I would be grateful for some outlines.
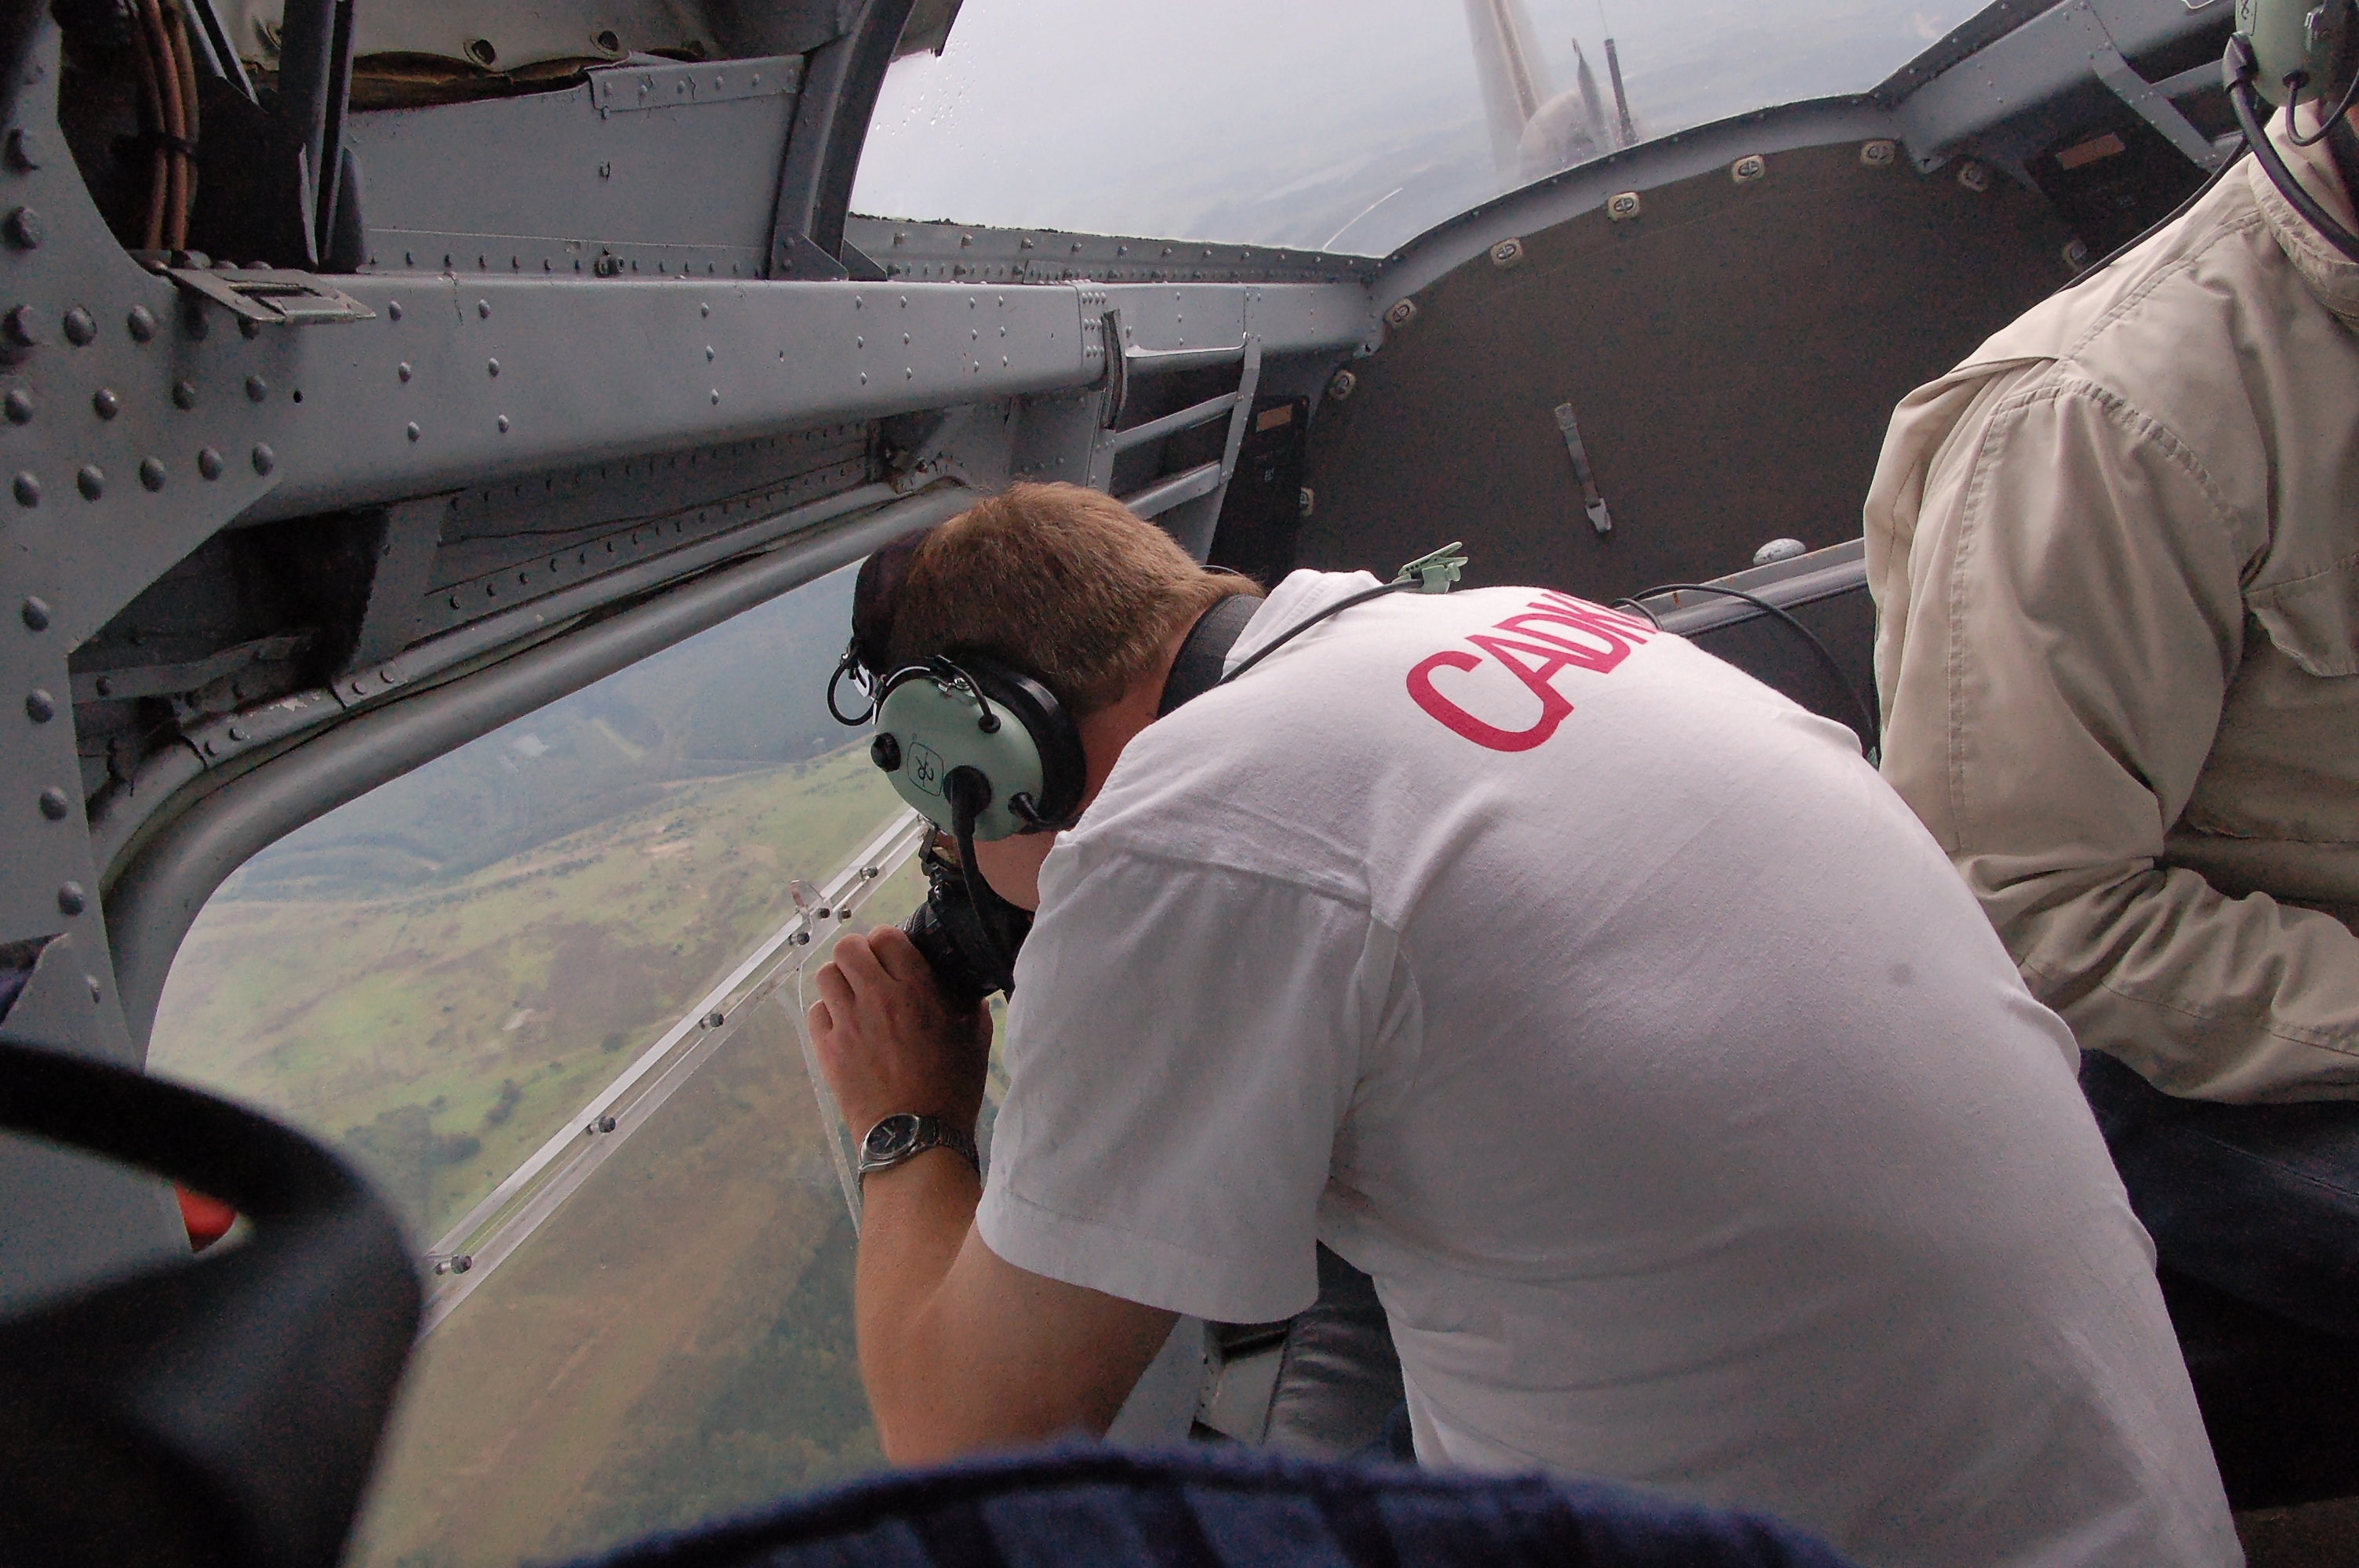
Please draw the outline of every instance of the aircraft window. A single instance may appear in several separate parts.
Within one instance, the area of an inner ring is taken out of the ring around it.
[[[1800,0],[1771,7],[1718,0],[1430,0],[1416,5],[1202,0],[1182,7],[1142,0],[967,0],[941,53],[906,56],[887,73],[853,192],[853,211],[882,217],[1219,241],[1377,255],[1480,201],[1624,145],[1611,66],[1618,63],[1630,131],[1642,141],[1767,106],[1869,90],[1983,7],[1979,0]]]
[[[849,1142],[814,1090],[798,1023],[805,977],[841,932],[906,915],[925,893],[913,824],[854,735],[827,719],[821,691],[849,621],[849,568],[541,710],[352,803],[255,857],[211,900],[179,956],[158,1012],[150,1064],[287,1116],[355,1159],[400,1208],[429,1266],[429,1325],[351,1562],[389,1568],[546,1559],[776,1498],[878,1463],[853,1359],[849,1294],[853,1235],[840,1160]]]

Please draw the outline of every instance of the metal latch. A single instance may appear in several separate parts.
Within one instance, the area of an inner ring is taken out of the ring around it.
[[[236,269],[165,267],[158,270],[183,290],[223,307],[244,320],[265,324],[311,324],[374,319],[375,312],[312,274],[275,268]]]
[[[1577,480],[1583,493],[1585,513],[1596,534],[1603,535],[1611,532],[1613,525],[1607,505],[1595,482],[1572,406],[1568,403],[1558,406],[1551,411],[1574,468]]]

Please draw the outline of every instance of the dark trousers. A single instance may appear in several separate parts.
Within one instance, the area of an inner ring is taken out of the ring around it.
[[[2242,1300],[2325,1332],[2359,1336],[2359,1102],[2321,1102],[2296,1105],[2233,1105],[2180,1099],[2165,1095],[2114,1057],[2089,1051],[2083,1054],[2080,1080],[2138,1217],[2153,1237],[2163,1265]]]

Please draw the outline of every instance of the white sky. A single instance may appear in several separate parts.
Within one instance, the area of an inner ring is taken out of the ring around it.
[[[945,54],[897,61],[881,95],[853,196],[854,211],[888,216],[1381,253],[1498,190],[1462,0],[966,0]],[[1866,90],[1982,7],[1981,0],[1524,0],[1556,89],[1573,86],[1571,41],[1578,36],[1608,101],[1602,38],[1610,21],[1640,132],[1652,136],[1771,104]]]

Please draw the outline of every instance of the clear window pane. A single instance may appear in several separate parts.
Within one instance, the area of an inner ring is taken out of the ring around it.
[[[853,1360],[843,1135],[815,1092],[799,1029],[801,981],[842,931],[906,915],[924,892],[908,830],[878,848],[880,829],[908,816],[857,738],[825,717],[822,687],[849,623],[849,568],[459,750],[291,836],[243,869],[209,903],[177,961],[154,1033],[153,1066],[274,1109],[350,1154],[400,1206],[429,1272],[429,1317],[352,1561],[381,1567],[512,1563],[590,1550],[646,1530],[750,1507],[872,1465],[878,1457]],[[487,1203],[522,1168],[534,1173],[509,1201]]]
[[[1770,105],[1866,91],[1982,7],[1978,0],[1801,0],[1772,7],[1732,0],[1396,0],[1375,5],[1353,0],[1201,0],[1180,6],[1144,0],[967,0],[942,56],[911,55],[891,68],[873,124],[853,197],[854,211],[877,216],[1188,238],[1377,254],[1484,200],[1621,145],[1620,120],[1605,43],[1612,38],[1634,133],[1642,141]]]

